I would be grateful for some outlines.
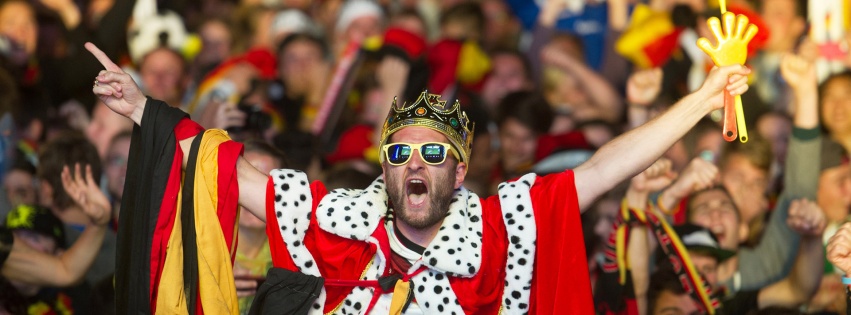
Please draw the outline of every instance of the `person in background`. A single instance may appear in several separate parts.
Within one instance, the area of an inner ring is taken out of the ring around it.
[[[324,96],[331,65],[328,47],[322,38],[307,34],[296,33],[285,38],[278,47],[277,54],[279,80],[284,92],[276,98],[272,97],[272,103],[274,107],[284,120],[284,130],[291,131],[310,131]]]
[[[189,65],[179,52],[167,47],[159,47],[147,53],[141,60],[138,67],[141,80],[141,85],[146,94],[154,98],[166,100],[173,106],[177,107],[181,107],[184,102],[184,94],[189,83]]]
[[[371,0],[348,0],[339,9],[335,25],[333,30],[334,38],[332,49],[334,56],[338,57],[342,55],[346,47],[351,43],[361,44],[367,39],[371,37],[378,36],[383,33],[386,22],[385,14],[381,7],[375,2]]]
[[[120,212],[120,207],[123,194],[123,189],[125,184],[127,164],[129,159],[129,155],[132,133],[128,131],[124,131],[114,136],[111,141],[104,163],[104,172],[106,176],[107,191],[111,200],[112,208],[112,215],[113,221],[118,221]]]
[[[69,242],[75,242],[81,235],[90,220],[83,207],[74,201],[76,197],[62,189],[62,172],[66,165],[87,165],[87,174],[89,169],[94,178],[100,179],[102,175],[102,163],[95,147],[80,134],[71,133],[62,135],[44,145],[39,156],[40,163],[37,169],[37,177],[39,181],[39,201],[41,205],[49,208],[56,217],[64,224],[66,236]],[[86,274],[86,279],[91,283],[95,283],[113,272],[115,267],[116,237],[110,230],[105,237],[93,266]]]
[[[797,0],[763,0],[757,1],[759,14],[763,19],[768,28],[768,39],[765,46],[749,63],[754,66],[757,79],[754,85],[754,90],[762,101],[771,106],[775,110],[789,113],[793,112],[792,105],[793,101],[792,90],[788,86],[794,83],[781,76],[781,60],[785,54],[794,53],[799,44],[802,35],[806,35],[807,27],[807,1]]]
[[[226,60],[230,57],[233,44],[233,34],[227,21],[223,19],[210,18],[202,23],[199,27],[198,34],[202,42],[200,50],[192,62],[190,73],[191,81],[197,83],[202,81],[205,76],[222,62]]]
[[[508,94],[503,99],[499,106],[496,121],[499,132],[498,137],[500,144],[498,169],[491,179],[491,192],[494,192],[495,185],[503,181],[517,177],[530,171],[537,161],[535,153],[538,147],[538,140],[541,135],[547,134],[553,119],[553,113],[548,103],[540,93],[521,91]]]
[[[97,101],[94,108],[91,121],[84,131],[87,139],[94,145],[97,150],[99,156],[102,160],[106,159],[111,142],[116,135],[124,132],[128,132],[132,130],[132,121],[126,118],[116,114],[108,109],[101,101]]]
[[[770,206],[767,194],[770,178],[770,170],[773,159],[770,143],[756,134],[749,138],[748,144],[744,144],[737,141],[726,143],[719,161],[719,166],[722,183],[731,194],[741,215],[742,223],[748,226],[750,233],[744,242],[752,246],[757,243],[765,227],[766,216]]]
[[[821,237],[826,223],[824,215],[816,203],[806,200],[795,200],[790,205],[788,221],[789,228],[800,235],[799,248],[790,274],[778,281],[754,290],[740,290],[723,301],[726,314],[745,314],[750,311],[773,306],[797,307],[806,302],[815,294],[822,276],[823,252]],[[738,253],[740,247],[739,242],[747,233],[746,226],[741,224],[741,218],[729,193],[723,187],[716,187],[692,194],[689,198],[688,215],[689,222],[711,230],[715,235],[721,248]],[[737,255],[717,265],[717,279],[729,279],[739,272],[739,261],[741,257]],[[695,262],[695,267],[699,270],[708,269],[703,263]]]
[[[5,191],[6,197],[12,209],[22,204],[33,205],[37,204],[37,194],[35,177],[37,169],[27,162],[18,160],[14,163],[3,178],[2,186]]]
[[[665,260],[658,260],[657,269],[650,278],[647,296],[647,310],[645,314],[657,315],[674,314],[691,314],[696,311],[695,304],[691,297],[685,292],[683,286],[674,272],[673,267]],[[699,273],[711,284],[717,284],[717,268],[719,264],[735,255],[735,252],[723,249],[719,245],[717,239],[709,229],[690,224],[679,225],[673,228],[686,248],[689,257]]]
[[[107,232],[110,215],[109,202],[100,190],[92,174],[91,167],[85,166],[85,175],[78,163],[72,175],[69,167],[64,167],[61,173],[62,183],[64,190],[84,212],[88,219],[85,229],[70,248],[65,249],[65,230],[62,222],[47,208],[29,205],[18,205],[7,215],[4,223],[0,228],[0,297],[0,311],[5,311],[15,314],[19,314],[41,310],[51,310],[60,314],[65,314],[76,307],[85,307],[88,296],[74,296],[73,290],[66,293],[77,298],[76,302],[63,292],[53,289],[66,287],[80,283],[95,259]],[[75,308],[82,313],[86,308]]]
[[[503,49],[493,51],[490,56],[493,65],[490,72],[484,82],[481,94],[483,100],[486,107],[493,117],[496,115],[498,105],[502,99],[509,93],[526,90],[533,90],[535,82],[531,72],[529,62],[526,58],[520,51]]]

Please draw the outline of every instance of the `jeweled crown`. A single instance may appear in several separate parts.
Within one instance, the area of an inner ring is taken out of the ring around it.
[[[403,128],[413,126],[425,127],[439,132],[446,136],[461,156],[461,162],[468,163],[470,157],[474,123],[470,122],[465,112],[461,110],[461,103],[457,100],[449,107],[446,101],[441,100],[441,96],[437,94],[430,94],[425,89],[420,95],[417,100],[409,105],[405,103],[398,107],[395,97],[392,106],[383,126],[380,147],[387,143],[390,135]],[[384,155],[383,149],[379,156],[379,160],[383,163]]]

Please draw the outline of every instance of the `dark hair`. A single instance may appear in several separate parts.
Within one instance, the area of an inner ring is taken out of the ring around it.
[[[53,190],[53,208],[64,209],[74,205],[73,199],[67,194],[63,188],[61,180],[61,173],[64,166],[71,168],[78,162],[81,167],[81,171],[85,171],[85,165],[90,165],[92,170],[92,174],[95,180],[100,180],[102,172],[102,165],[96,148],[81,134],[77,132],[73,132],[60,135],[46,144],[41,150],[39,157],[39,164],[37,168],[37,178],[47,181],[51,186]]]
[[[326,60],[330,59],[330,49],[327,42],[323,38],[313,35],[306,33],[294,33],[285,37],[278,46],[276,50],[276,56],[280,56],[287,47],[296,42],[303,41],[307,42],[316,46],[320,49],[323,59]]]
[[[721,169],[725,168],[731,156],[735,154],[741,155],[757,168],[767,173],[769,172],[773,159],[773,154],[770,142],[761,137],[758,133],[753,133],[749,138],[748,144],[744,144],[738,141],[729,142],[725,144],[718,164]]]
[[[534,76],[532,70],[531,64],[527,56],[522,52],[516,49],[510,48],[498,48],[491,51],[489,55],[490,55],[491,59],[499,55],[506,55],[511,56],[521,61],[523,68],[524,77],[531,82],[535,82]]]
[[[660,296],[666,291],[676,295],[682,295],[686,293],[680,280],[676,273],[670,268],[663,265],[651,275],[649,287],[647,293],[647,313],[652,314]]]
[[[527,91],[516,91],[508,94],[501,100],[498,107],[496,121],[499,128],[510,118],[516,119],[518,122],[539,134],[546,134],[549,130],[553,122],[554,116],[553,112],[549,104],[543,96],[539,93]]]
[[[455,22],[470,23],[473,25],[473,30],[481,34],[484,30],[486,21],[484,13],[480,6],[477,2],[463,2],[450,7],[444,11],[440,18],[440,26],[443,26],[449,23]]]
[[[284,168],[290,167],[286,155],[280,150],[274,147],[266,141],[254,139],[244,141],[244,153],[253,152],[262,154],[267,155],[278,161],[279,167]]]

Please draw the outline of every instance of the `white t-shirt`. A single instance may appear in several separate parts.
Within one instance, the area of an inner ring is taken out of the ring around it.
[[[396,237],[392,223],[392,221],[388,221],[385,225],[391,250],[406,259],[413,264],[420,259],[422,255],[409,249],[402,245],[401,241]],[[370,314],[373,315],[382,315],[389,314],[393,293],[385,293],[380,296]],[[412,301],[404,313],[405,314],[419,315],[423,313],[415,301]]]

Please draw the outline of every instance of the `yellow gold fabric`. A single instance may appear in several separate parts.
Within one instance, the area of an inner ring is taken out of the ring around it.
[[[229,251],[217,216],[218,194],[218,148],[220,144],[231,139],[221,130],[207,130],[199,146],[195,178],[182,180],[194,180],[194,214],[198,259],[198,289],[201,305],[205,314],[238,314],[238,303],[234,281],[231,260],[233,253]],[[183,283],[183,244],[180,218],[182,198],[178,198],[174,225],[168,244],[165,262],[157,295],[157,314],[187,314],[186,298]]]

